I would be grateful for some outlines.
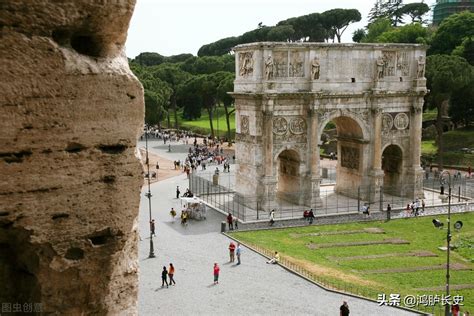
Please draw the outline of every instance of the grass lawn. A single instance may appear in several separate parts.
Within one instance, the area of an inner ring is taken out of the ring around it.
[[[271,251],[279,251],[283,258],[298,265],[311,272],[318,274],[318,278],[340,289],[352,292],[364,293],[373,299],[377,299],[377,294],[384,293],[388,296],[392,293],[400,293],[402,297],[406,295],[433,295],[445,293],[445,268],[437,270],[428,267],[446,264],[446,252],[437,248],[446,245],[446,230],[435,229],[431,221],[435,217],[422,217],[417,218],[393,220],[388,222],[355,223],[270,230],[232,233],[232,236],[246,243]],[[452,223],[462,219],[464,225],[460,232],[453,230],[453,244],[459,247],[451,253],[451,264],[460,264],[472,270],[451,270],[451,285],[471,285],[469,289],[451,290],[451,295],[463,295],[465,305],[462,310],[474,311],[474,249],[474,213],[452,215]],[[326,248],[309,248],[308,243],[316,246],[327,243],[378,241],[395,238],[406,240],[410,244],[387,244],[352,246],[334,246]],[[363,232],[347,234],[323,234],[327,232],[361,230],[368,227],[381,229],[385,233],[379,234]],[[429,268],[424,271],[415,271],[382,273],[373,271],[374,269]],[[429,252],[435,256],[425,257],[412,253]],[[380,255],[372,258],[349,258],[357,256],[372,256]],[[446,222],[446,216],[437,216],[441,221]]]
[[[210,129],[209,116],[207,111],[203,110],[200,118],[196,120],[188,121],[182,119],[182,110],[178,111],[179,125],[184,128],[205,135],[210,134]],[[225,115],[225,111],[224,107],[217,107],[217,116],[218,117],[214,116],[213,123],[215,133],[218,133],[221,137],[225,137],[227,134],[227,128]],[[230,117],[230,123],[232,139],[235,135],[235,116],[233,113]],[[172,127],[174,124],[174,117],[175,116],[171,115],[171,121]],[[166,126],[167,123],[166,120],[162,122],[162,126]]]
[[[423,140],[421,144],[421,151],[422,155],[432,155],[436,154],[437,150],[437,147],[434,140]]]
[[[461,151],[462,148],[469,148],[474,149],[474,127],[470,127],[449,131],[443,134],[445,150],[443,157],[444,163],[445,165],[458,166],[463,166],[474,165],[474,154],[469,154]],[[421,150],[423,156],[436,163],[437,146],[434,140],[423,140]]]
[[[432,120],[436,119],[437,117],[437,109],[429,109],[424,112],[423,115],[423,121]]]

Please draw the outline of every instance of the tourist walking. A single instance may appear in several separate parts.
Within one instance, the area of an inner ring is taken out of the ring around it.
[[[274,209],[272,209],[270,213],[270,226],[273,226],[274,222]]]
[[[387,206],[387,220],[390,220],[391,218],[391,206],[389,203]]]
[[[229,228],[229,230],[233,230],[233,219],[231,213],[229,212],[227,217],[227,221]]]
[[[234,262],[235,260],[235,253],[236,245],[232,242],[231,241],[229,245],[228,249],[229,247],[230,262]]]
[[[176,199],[179,199],[180,193],[179,186],[177,186],[176,191]]]
[[[175,218],[177,214],[173,207],[172,207],[170,212],[170,216],[171,216],[174,223],[175,219]]]
[[[173,285],[173,284],[175,285],[176,283],[174,279],[175,268],[174,267],[172,263],[170,263],[169,266],[168,271],[169,281],[169,285]]]
[[[349,316],[350,313],[348,303],[345,301],[343,301],[343,303],[340,307],[340,316]]]
[[[273,257],[273,258],[266,262],[268,264],[275,264],[279,263],[280,259],[280,256],[278,252],[276,250],[275,253]]]
[[[309,224],[312,224],[314,219],[315,218],[314,213],[312,209],[311,208],[308,214],[309,220]]]
[[[168,288],[168,281],[167,283],[168,272],[165,265],[164,267],[163,265],[162,278],[162,287],[164,287],[165,283],[167,288]]]
[[[213,273],[214,277],[214,285],[218,284],[219,275],[220,269],[217,263],[214,263]]]
[[[234,229],[238,229],[238,218],[235,216],[232,217],[233,221]]]
[[[242,251],[240,243],[238,243],[237,246],[236,251],[237,261],[237,265],[240,265],[241,263],[241,253]]]

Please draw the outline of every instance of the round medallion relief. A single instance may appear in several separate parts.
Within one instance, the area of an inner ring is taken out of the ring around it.
[[[273,133],[277,135],[285,135],[288,129],[288,124],[286,119],[282,117],[277,117],[273,119]]]
[[[293,118],[290,122],[290,127],[289,125],[290,131],[291,133],[297,135],[302,134],[306,132],[306,121],[301,117],[296,117],[298,118]]]
[[[407,114],[405,113],[399,113],[395,116],[394,123],[395,126],[398,130],[402,130],[407,128],[409,124],[409,118]]]

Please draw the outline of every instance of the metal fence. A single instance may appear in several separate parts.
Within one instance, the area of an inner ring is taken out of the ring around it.
[[[378,294],[383,294],[377,289],[369,287],[365,287],[355,284],[324,277],[324,274],[314,272],[307,269],[300,264],[291,260],[291,259],[281,255],[279,265],[313,282],[326,289],[358,296],[365,298],[372,301],[377,302]],[[440,304],[418,304],[415,306],[404,306],[404,301],[402,298],[400,305],[408,308],[415,309],[421,312],[438,316],[444,315],[444,306]],[[245,242],[245,246],[259,253],[268,258],[273,257],[273,252],[265,248],[255,245],[250,245]],[[413,293],[399,293],[403,298],[403,294],[410,295]],[[384,293],[388,296],[390,293]]]
[[[272,199],[263,199],[255,195],[242,195],[235,192],[235,173],[220,173],[217,180],[213,179],[214,172],[198,172],[190,175],[189,186],[192,192],[201,199],[224,212],[233,214],[244,222],[269,219],[269,210],[275,209],[274,219],[302,218],[304,210],[310,209],[308,205],[290,201],[309,201],[310,197],[304,196],[305,192],[295,192],[291,194],[286,193],[284,197],[277,195]],[[370,206],[370,211],[382,211],[387,209],[387,204],[391,205],[392,210],[405,209],[408,204],[412,203],[413,199],[405,197],[400,197],[400,190],[407,192],[414,190],[409,184],[396,187],[379,187],[374,195],[374,189],[369,187],[359,187],[354,190],[341,191],[335,192],[333,185],[321,184],[320,191],[321,206],[313,209],[315,215],[325,215],[360,212],[364,205]],[[425,189],[430,189],[425,194],[424,200],[426,207],[442,204],[439,198],[439,181],[435,179],[427,179],[424,183]],[[460,179],[452,182],[452,203],[459,201],[465,201],[465,197],[470,197],[469,181]],[[460,194],[456,195],[453,188],[458,188]],[[367,199],[371,194],[372,200]]]

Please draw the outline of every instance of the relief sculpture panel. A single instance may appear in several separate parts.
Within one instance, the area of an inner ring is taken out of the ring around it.
[[[359,168],[360,156],[359,149],[357,148],[345,146],[341,146],[341,166],[347,168],[358,170]]]
[[[246,115],[241,115],[241,126],[240,130],[241,134],[248,134],[249,132],[249,117]]]
[[[273,52],[274,68],[274,77],[288,77],[288,52],[286,51],[276,51],[278,52]]]
[[[240,53],[239,54],[239,75],[245,77],[249,76],[253,74],[253,52],[242,52]]]
[[[290,120],[290,132],[293,134],[298,135],[306,133],[306,129],[307,127],[305,119],[302,117],[297,117]]]
[[[290,58],[289,76],[292,77],[304,77],[304,52],[299,51],[299,52],[295,51],[291,51],[293,52],[290,52]]]
[[[287,132],[288,128],[288,124],[286,119],[282,117],[277,117],[273,119],[273,127],[272,129],[274,134],[277,135],[285,135]]]

